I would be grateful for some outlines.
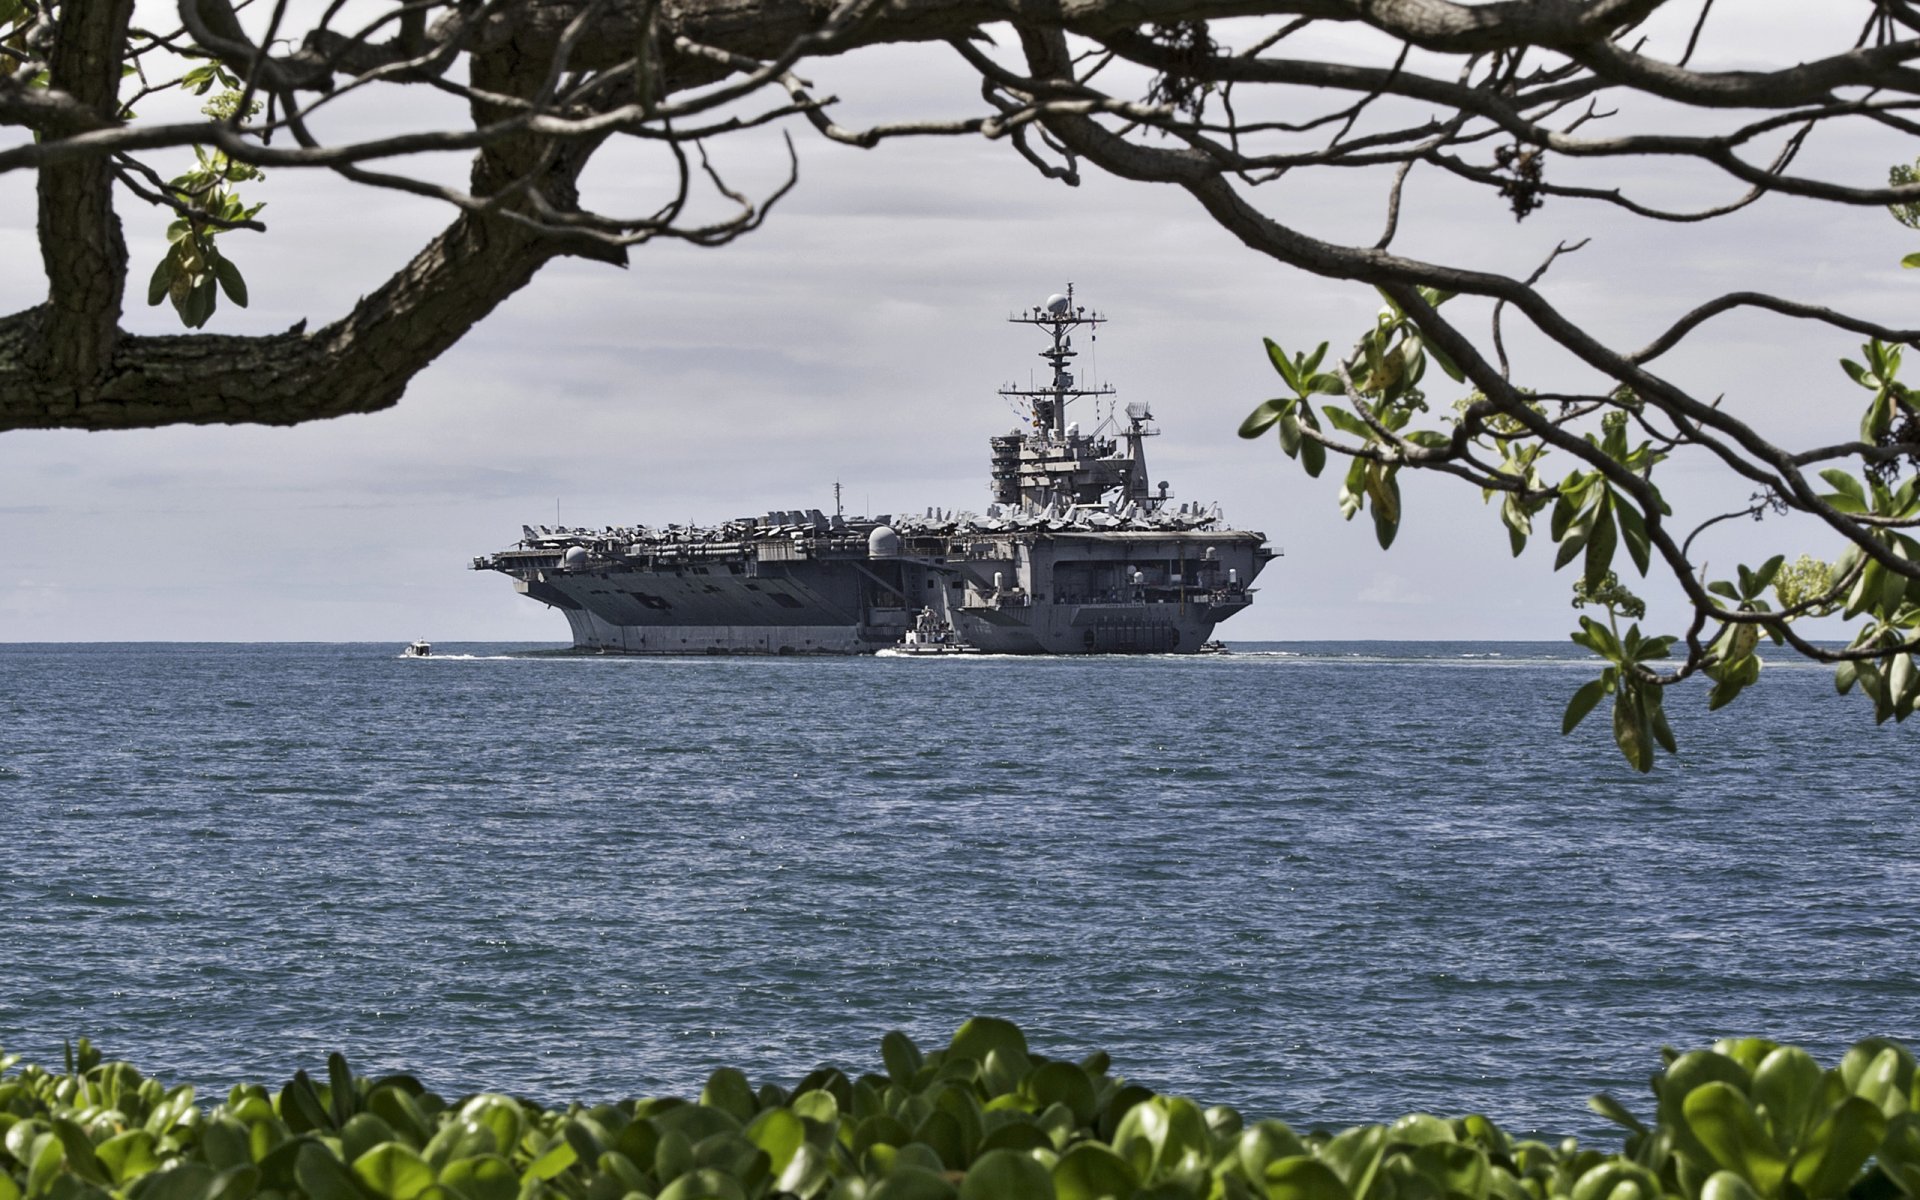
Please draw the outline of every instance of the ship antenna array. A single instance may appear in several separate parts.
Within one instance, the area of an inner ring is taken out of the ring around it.
[[[1079,353],[1072,348],[1071,332],[1081,326],[1093,330],[1108,319],[1075,303],[1074,285],[1070,283],[1066,293],[1053,295],[1043,304],[1009,317],[1010,323],[1034,325],[1050,335],[1052,346],[1038,353],[1052,368],[1051,382],[1046,386],[1021,389],[1008,385],[998,393],[1010,400],[1017,398],[1028,401],[1036,427],[1061,436],[1066,430],[1066,408],[1071,399],[1110,396],[1116,391],[1109,385],[1087,388],[1078,387],[1068,364]]]

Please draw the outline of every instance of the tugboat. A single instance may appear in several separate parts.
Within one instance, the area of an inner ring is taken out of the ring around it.
[[[473,568],[506,574],[517,591],[562,613],[578,652],[656,655],[954,653],[962,646],[993,654],[1195,654],[1207,647],[1218,624],[1253,604],[1255,579],[1276,555],[1261,533],[1229,527],[1217,505],[1175,500],[1167,482],[1150,482],[1143,444],[1158,433],[1148,403],[1117,404],[1112,387],[1076,379],[1074,337],[1093,338],[1107,318],[1077,302],[1072,285],[1007,319],[1043,335],[1044,380],[998,390],[1022,418],[1010,432],[989,438],[989,501],[980,512],[927,507],[923,513],[852,516],[841,509],[837,484],[833,509],[778,510],[710,525],[610,525],[600,529],[525,527],[518,545],[474,560]],[[940,639],[919,628],[929,611]]]
[[[431,644],[424,640],[416,640],[404,648],[402,652],[402,657],[413,658],[426,658],[432,656]]]
[[[955,633],[950,624],[940,619],[931,608],[923,608],[899,645],[881,649],[875,653],[879,656],[910,657],[976,655],[982,653],[981,648],[966,643]]]

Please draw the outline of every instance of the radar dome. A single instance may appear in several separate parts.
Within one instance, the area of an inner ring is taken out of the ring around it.
[[[894,558],[899,557],[901,549],[899,534],[892,527],[882,524],[873,529],[869,536],[869,557],[875,559]]]
[[[574,546],[566,550],[563,556],[563,566],[569,570],[580,570],[586,567],[589,556],[588,552],[584,547]]]
[[[1062,294],[1054,294],[1049,296],[1045,304],[1046,310],[1055,315],[1063,315],[1067,313],[1071,303],[1069,298]]]

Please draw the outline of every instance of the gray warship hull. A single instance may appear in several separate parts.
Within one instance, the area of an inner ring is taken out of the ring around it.
[[[712,526],[524,530],[519,545],[475,560],[472,566],[512,576],[520,592],[565,613],[578,651],[626,654],[867,654],[893,647],[1016,654],[1190,653],[1201,651],[1219,623],[1251,604],[1254,579],[1275,555],[1261,534],[1227,528],[1217,508],[1174,502],[1167,483],[1149,485],[1142,440],[1156,435],[1147,404],[1129,404],[1123,417],[1111,404],[1112,388],[1076,384],[1072,332],[1096,329],[1106,318],[1075,305],[1068,291],[1009,319],[1048,333],[1051,380],[1045,387],[1003,387],[999,395],[1025,408],[1026,423],[990,440],[992,500],[982,515],[927,510],[924,516],[857,518],[811,510],[774,512]],[[1109,405],[1090,433],[1065,417],[1075,400]]]
[[[513,576],[519,591],[562,612],[578,651],[626,654],[865,654],[899,644],[916,616],[929,611],[966,644],[992,654],[1178,653],[1198,650],[1222,621],[1251,603],[1250,583],[1271,556],[1259,535],[1227,530],[1073,532],[972,529],[964,521],[902,537],[898,554],[874,554],[874,533],[886,524],[855,520],[836,530],[766,529],[764,535],[717,541],[630,544],[582,534],[544,534],[474,564]]]

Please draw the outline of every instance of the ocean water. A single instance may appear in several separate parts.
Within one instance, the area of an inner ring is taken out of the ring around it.
[[[395,645],[0,645],[0,1048],[57,1064],[62,1039],[84,1034],[149,1071],[213,1091],[244,1078],[275,1083],[343,1048],[360,1071],[413,1070],[439,1091],[505,1090],[550,1101],[693,1091],[720,1064],[787,1084],[820,1062],[877,1070],[879,1035],[898,1027],[933,1045],[976,1012],[1018,1020],[1039,1052],[1074,1057],[1104,1047],[1130,1079],[1306,1127],[1388,1118],[1406,1111],[1483,1112],[1512,1129],[1603,1136],[1585,1098],[1609,1089],[1643,1112],[1659,1048],[1752,1033],[1801,1042],[1826,1059],[1868,1034],[1920,1042],[1920,790],[1913,787],[1914,730],[1874,727],[1860,698],[1835,696],[1826,670],[1782,663],[1732,709],[1709,716],[1702,687],[1669,698],[1684,755],[1640,777],[1613,750],[1602,713],[1569,739],[1557,733],[1564,701],[1595,669],[1557,644],[1320,644],[1239,647],[1230,657],[1036,660],[583,659],[450,644],[434,660],[400,660]]]

